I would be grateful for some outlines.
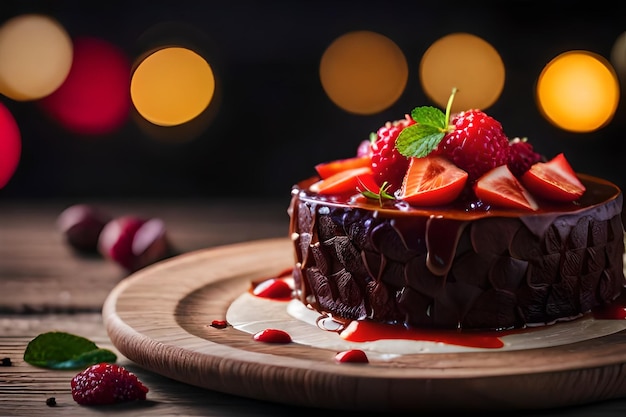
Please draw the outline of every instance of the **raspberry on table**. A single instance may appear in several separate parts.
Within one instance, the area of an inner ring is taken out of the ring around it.
[[[71,380],[71,390],[73,399],[79,404],[84,405],[100,405],[139,400],[145,400],[149,389],[138,380],[137,376],[130,372],[120,365],[108,363],[102,363],[91,366],[78,374]]]

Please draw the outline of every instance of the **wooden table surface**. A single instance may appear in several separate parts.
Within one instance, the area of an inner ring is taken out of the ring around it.
[[[203,389],[175,381],[143,369],[119,353],[110,341],[102,321],[102,304],[111,290],[129,275],[122,268],[98,256],[81,257],[68,247],[56,226],[56,218],[65,207],[76,202],[31,202],[0,202],[0,359],[9,358],[11,366],[0,366],[0,416],[100,416],[104,415],[137,416],[284,416],[324,414],[328,411],[274,404]],[[160,218],[165,222],[170,240],[179,253],[259,239],[287,236],[288,221],[287,208],[288,200],[260,202],[256,207],[232,202],[194,201],[136,201],[92,202],[115,216],[129,214]],[[150,388],[147,401],[96,407],[79,406],[71,397],[70,380],[77,371],[63,371],[38,368],[24,362],[23,355],[28,343],[39,334],[53,330],[64,331],[88,338],[101,347],[110,349],[118,354],[118,363],[130,369]],[[572,416],[623,416],[626,412],[626,398],[575,407],[507,413],[520,416],[543,415]],[[363,416],[364,412],[341,412],[347,416]],[[56,406],[48,406],[45,401],[54,396]]]

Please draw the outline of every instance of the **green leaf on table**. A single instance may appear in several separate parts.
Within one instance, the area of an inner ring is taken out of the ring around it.
[[[56,369],[76,369],[83,368],[97,363],[106,362],[115,362],[117,358],[115,354],[110,350],[98,348],[96,344],[89,340],[83,337],[63,332],[48,332],[39,335],[28,344],[24,354],[24,360],[28,363],[35,366]]]

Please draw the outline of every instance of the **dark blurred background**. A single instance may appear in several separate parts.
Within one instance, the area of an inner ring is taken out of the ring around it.
[[[609,2],[487,1],[281,1],[123,1],[89,2],[4,0],[0,6],[0,22],[22,13],[45,13],[57,19],[72,36],[93,36],[108,40],[134,57],[140,52],[142,34],[154,25],[172,21],[188,23],[206,37],[213,66],[221,82],[220,105],[211,122],[196,139],[177,143],[154,140],[130,118],[118,131],[95,137],[84,137],[64,129],[41,112],[36,103],[0,98],[16,119],[22,134],[22,157],[16,173],[0,193],[0,199],[187,198],[230,198],[245,195],[288,200],[291,184],[314,173],[313,166],[321,161],[352,156],[360,142],[388,120],[400,119],[414,107],[431,103],[419,83],[418,69],[421,56],[434,41],[452,32],[467,32],[481,37],[499,50],[507,71],[503,92],[497,102],[485,111],[500,121],[509,136],[529,136],[537,150],[550,157],[563,150],[576,170],[609,179],[626,189],[625,110],[623,97],[611,124],[593,133],[570,133],[554,127],[541,116],[534,99],[534,87],[542,68],[555,56],[569,50],[589,50],[609,59],[615,41],[626,29],[626,16],[618,5]],[[372,30],[393,39],[406,55],[409,66],[409,83],[399,100],[382,113],[364,116],[348,113],[331,102],[320,85],[319,68],[321,55],[334,39],[351,30]]]

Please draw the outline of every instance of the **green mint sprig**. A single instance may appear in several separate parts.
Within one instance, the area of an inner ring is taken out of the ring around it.
[[[382,207],[385,201],[395,200],[396,198],[392,195],[388,193],[388,188],[389,190],[390,184],[386,181],[384,181],[378,192],[373,191],[367,188],[364,184],[360,183],[363,189],[357,187],[357,190],[366,198],[375,200],[379,201],[380,206]]]
[[[24,361],[32,365],[45,368],[58,369],[74,369],[85,368],[91,365],[103,362],[115,363],[117,356],[110,350],[98,348],[96,344],[86,338],[68,333],[62,332],[47,332],[39,335],[29,342],[24,354]]]
[[[417,123],[403,129],[400,133],[396,141],[396,147],[401,154],[406,157],[425,157],[436,148],[447,132],[454,128],[449,126],[450,115],[450,111],[457,89],[454,87],[448,101],[445,114],[439,109],[429,106],[423,106],[414,108],[411,112],[411,118]]]

